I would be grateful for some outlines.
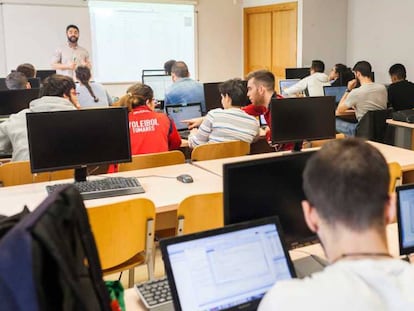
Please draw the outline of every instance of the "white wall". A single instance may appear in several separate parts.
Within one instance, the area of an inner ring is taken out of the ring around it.
[[[223,81],[232,78],[237,77],[241,78],[243,74],[243,52],[242,40],[243,36],[242,17],[243,16],[241,1],[225,0],[199,0],[198,8],[198,46],[199,68],[199,81],[206,82]]]
[[[412,29],[414,29],[414,20],[412,16],[414,9],[414,1],[410,0],[348,0],[348,31],[347,62],[351,67],[356,62],[360,60],[366,60],[370,62],[375,73],[376,82],[386,83],[390,82],[388,74],[388,70],[391,65],[398,62],[404,64],[407,69],[407,75],[409,80],[414,80],[414,42],[412,34]]]
[[[325,62],[325,70],[327,73],[335,63],[346,63],[347,40],[347,0],[303,0],[302,25],[302,63],[303,67],[309,67],[313,59],[319,59]]]

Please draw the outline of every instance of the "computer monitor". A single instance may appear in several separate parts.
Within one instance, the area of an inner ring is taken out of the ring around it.
[[[74,168],[76,181],[86,181],[86,166],[110,163],[131,162],[131,157],[128,112],[125,107],[116,107],[112,108],[102,108],[79,110],[27,113],[27,126],[31,169],[33,173]]]
[[[288,79],[302,79],[310,75],[310,68],[306,67],[302,68],[285,68],[285,78]]]
[[[213,109],[220,108],[222,108],[221,99],[221,94],[220,94],[218,86],[219,86],[221,82],[214,82],[212,83],[205,83],[203,84],[204,94],[206,109],[207,112]]]
[[[37,77],[33,78],[28,78],[28,82],[30,83],[32,89],[33,88],[40,88],[41,86],[41,79]]]
[[[334,96],[336,105],[339,103],[345,92],[347,88],[346,86],[324,86],[323,88],[325,97],[326,96]]]
[[[284,232],[287,246],[293,248],[317,241],[316,235],[307,228],[302,211],[301,202],[305,197],[302,187],[302,174],[307,161],[316,151],[306,151],[297,153],[290,153],[286,155],[240,162],[224,164],[223,169],[223,186],[224,220],[225,224],[232,224],[275,215],[279,217],[282,228]]]
[[[164,69],[143,69],[142,72],[142,78],[143,76],[152,75],[164,75],[166,74]]]
[[[272,143],[277,144],[277,143],[300,142],[303,140],[314,140],[334,138],[336,134],[335,123],[335,97],[331,96],[323,96],[321,97],[306,97],[296,98],[272,99],[270,106],[272,124],[271,129],[272,139]],[[301,143],[297,146],[300,150]]]
[[[397,215],[398,231],[399,241],[400,255],[406,255],[414,253],[414,184],[409,184],[396,187],[397,199]]]
[[[56,74],[56,70],[37,70],[36,72],[36,76],[38,79],[39,77],[42,83],[47,77],[48,77],[54,74]]]
[[[279,86],[280,94],[285,97],[289,96],[285,93],[284,90],[294,85],[301,80],[299,79],[281,79],[283,80],[279,80]]]
[[[0,91],[0,116],[8,116],[12,114],[16,113],[24,109],[28,108],[31,101],[39,97],[39,89],[23,89],[19,90],[8,90]]]
[[[171,76],[163,74],[164,75],[148,75],[142,76],[142,82],[147,85],[151,87],[154,93],[154,98],[158,100],[164,100],[166,91],[173,83]]]

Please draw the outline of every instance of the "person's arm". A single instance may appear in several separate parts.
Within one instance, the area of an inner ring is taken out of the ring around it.
[[[208,113],[206,117],[205,117],[198,130],[193,132],[193,130],[188,138],[188,143],[190,148],[193,148],[199,145],[205,144],[208,143],[210,135],[212,131],[212,126],[214,117],[213,117],[211,113]]]
[[[62,54],[60,50],[61,49],[57,49],[54,54],[53,56],[52,63],[51,65],[53,69],[62,70],[74,70],[76,65],[76,63],[72,62],[65,64],[62,63]]]
[[[308,82],[308,78],[305,78],[301,80],[297,82],[297,83],[290,87],[285,89],[284,92],[285,93],[289,95],[294,95],[302,92],[307,88]]]
[[[170,125],[171,129],[168,136],[168,144],[169,150],[174,150],[179,149],[179,148],[181,145],[181,138],[176,128],[175,124],[173,120],[169,118],[170,122]]]
[[[202,123],[204,119],[204,117],[198,117],[200,118],[196,118],[183,120],[179,121],[182,123],[186,123],[188,127],[188,129],[192,129],[200,126]]]
[[[355,87],[357,83],[357,81],[358,80],[354,79],[350,81],[349,80],[348,85],[347,90],[346,90],[339,103],[336,110],[336,115],[340,115],[353,106],[352,101],[347,97],[351,94],[350,93]]]

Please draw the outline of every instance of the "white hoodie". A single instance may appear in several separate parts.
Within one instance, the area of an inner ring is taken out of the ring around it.
[[[341,260],[327,268],[323,271],[301,280],[298,279],[278,282],[264,297],[259,307],[258,311],[283,310],[313,310],[322,311],[326,310],[345,311],[373,310],[377,311],[388,310],[402,311],[409,310],[414,310],[414,266],[401,260],[395,259],[385,259],[381,260],[366,259],[362,260]]]
[[[12,115],[7,120],[0,124],[0,150],[13,150],[12,157],[12,161],[25,161],[30,159],[29,155],[26,118],[26,113],[31,112],[44,112],[48,111],[71,110],[76,109],[72,103],[69,100],[62,97],[52,96],[44,96],[30,102],[29,108]]]
[[[310,96],[324,96],[323,86],[328,86],[330,85],[328,76],[324,73],[316,72],[302,79],[294,85],[286,89],[284,92],[289,95],[294,95],[303,92],[307,88]]]

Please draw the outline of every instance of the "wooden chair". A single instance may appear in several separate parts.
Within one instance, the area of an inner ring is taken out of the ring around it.
[[[154,257],[153,253],[154,241],[155,215],[155,207],[153,201],[143,198],[139,198],[90,208],[87,209],[91,226],[95,239],[104,275],[129,270],[129,277],[128,284],[131,288],[134,283],[134,268],[141,264],[147,264],[148,275],[151,280],[154,278]]]
[[[181,164],[185,163],[185,159],[184,155],[181,151],[176,150],[172,151],[148,154],[136,155],[132,156],[132,162],[119,164],[119,172],[155,167],[171,165],[177,164]]]
[[[4,187],[25,184],[40,182],[55,180],[64,179],[73,177],[73,170],[66,170],[34,174],[31,174],[30,161],[16,161],[14,162],[10,162],[0,165],[0,180]]]
[[[222,227],[224,224],[223,199],[223,194],[221,193],[214,193],[195,195],[186,198],[179,204],[177,212],[178,223],[177,228],[177,235],[187,234],[212,229]]]
[[[402,183],[402,170],[400,164],[396,162],[395,162],[388,163],[388,166],[390,175],[390,179],[389,192],[391,193],[395,191],[396,186],[403,184]]]
[[[198,161],[216,159],[224,158],[241,156],[249,154],[250,150],[250,144],[246,142],[242,141],[227,141],[229,142],[211,143],[205,144],[198,146],[194,148],[191,154],[191,161]]]
[[[319,140],[311,141],[311,147],[321,147],[326,143],[334,139],[322,139],[324,140]],[[341,133],[337,133],[335,139],[344,139],[345,137],[345,135]]]

